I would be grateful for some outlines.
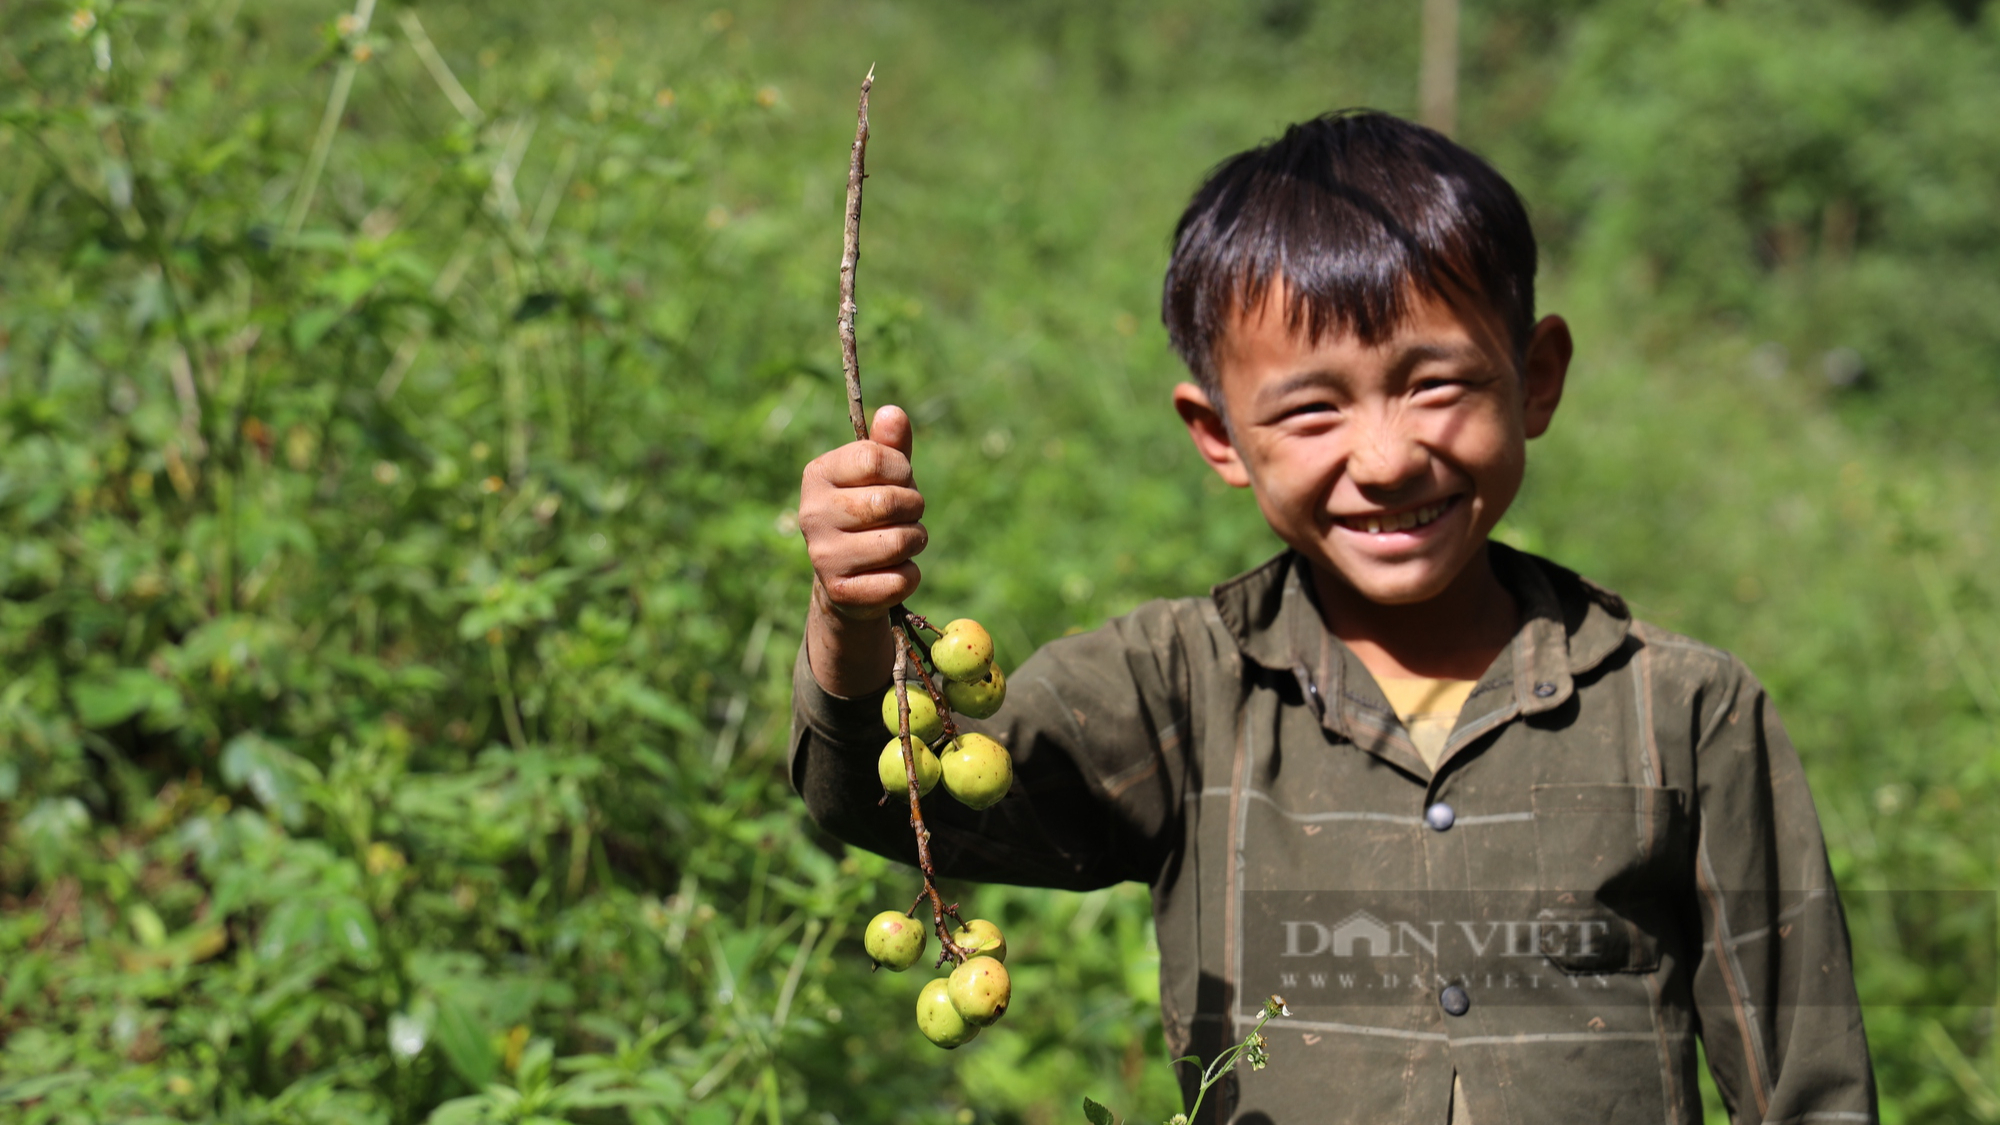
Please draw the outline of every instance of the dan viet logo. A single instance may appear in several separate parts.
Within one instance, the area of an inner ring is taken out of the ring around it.
[[[1538,958],[1568,954],[1589,957],[1601,954],[1611,923],[1595,919],[1558,919],[1553,917],[1513,920],[1452,921],[1433,920],[1417,923],[1399,919],[1392,925],[1364,910],[1357,910],[1332,926],[1309,919],[1286,919],[1281,922],[1284,932],[1283,957],[1389,958],[1414,957],[1420,951],[1435,958],[1443,941],[1462,940],[1466,951],[1478,959],[1493,956]]]
[[[1243,962],[1247,989],[1276,990],[1306,1007],[1405,1004],[1412,993],[1450,988],[1510,1004],[1567,1004],[1588,993],[1596,1003],[1646,1003],[1643,988],[1627,999],[1617,988],[1618,977],[1647,965],[1653,950],[1642,930],[1613,909],[1584,895],[1529,892],[1254,893],[1245,897]]]
[[[1241,995],[1256,997],[1278,993],[1317,1018],[1351,1022],[1338,1009],[1403,1006],[1452,988],[1476,1010],[1484,1004],[1592,1009],[1582,1022],[1619,1007],[1647,1008],[1658,1002],[1660,974],[1684,974],[1695,958],[1710,955],[1706,943],[1677,925],[1672,904],[1613,886],[1594,890],[1529,887],[1471,892],[1394,889],[1244,892],[1236,930]],[[1859,978],[1861,1004],[1926,1008],[1991,1007],[2000,985],[2000,892],[1981,890],[1843,891],[1842,904],[1852,930],[1895,935],[1901,946],[1876,948],[1870,955],[1915,965],[1951,963],[1952,974],[1863,973]],[[1818,941],[1797,919],[1821,888],[1781,892],[1773,912],[1772,891],[1723,889],[1715,893],[1716,913],[1733,921],[1733,956],[1763,956],[1771,944]]]

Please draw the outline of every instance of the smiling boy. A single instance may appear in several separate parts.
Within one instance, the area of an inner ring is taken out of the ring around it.
[[[1203,597],[1161,601],[1042,649],[1012,676],[1008,704],[986,728],[1015,753],[1015,792],[984,813],[936,802],[928,813],[939,870],[953,876],[1084,889],[1137,879],[1153,889],[1164,1023],[1172,1053],[1212,1056],[1253,1022],[1264,994],[1281,986],[1294,1013],[1266,1028],[1283,1054],[1268,1071],[1240,1072],[1211,1119],[1250,1122],[1698,1122],[1697,1039],[1737,1122],[1874,1121],[1876,1103],[1842,918],[1801,766],[1760,684],[1730,655],[1634,620],[1618,597],[1559,567],[1489,540],[1522,483],[1527,443],[1551,425],[1573,350],[1560,317],[1533,318],[1534,240],[1518,197],[1492,168],[1438,134],[1382,114],[1343,112],[1304,123],[1218,167],[1180,221],[1162,307],[1171,340],[1194,376],[1172,398],[1201,456],[1230,485],[1249,488],[1287,552]],[[915,592],[924,537],[906,416],[884,407],[870,435],[807,466],[799,515],[817,577],[795,681],[793,779],[814,819],[841,838],[904,860],[914,851],[904,811],[875,807],[880,697],[892,662],[886,611]]]

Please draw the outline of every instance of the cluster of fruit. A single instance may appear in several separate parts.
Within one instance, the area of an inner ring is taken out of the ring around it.
[[[976,733],[957,734],[948,744],[932,749],[945,732],[944,718],[928,692],[908,689],[909,722],[919,793],[925,796],[942,780],[948,794],[973,809],[984,809],[998,802],[1012,786],[1012,760],[1004,746],[990,737]],[[993,660],[993,643],[987,631],[975,620],[961,619],[948,623],[930,649],[931,664],[944,678],[942,690],[948,708],[976,720],[991,717],[1005,700],[1005,678]],[[895,795],[907,792],[907,779],[902,755],[898,701],[893,688],[883,696],[882,719],[893,736],[878,759],[878,771],[884,790]]]
[[[1006,943],[997,925],[975,918],[952,933],[950,942],[966,954],[947,977],[929,980],[917,999],[917,1023],[924,1036],[947,1050],[964,1044],[1005,1013],[1012,991],[1004,964]],[[1003,745],[984,734],[955,732],[944,742],[948,724],[931,694],[911,683],[906,686],[912,761],[921,798],[942,781],[948,794],[973,809],[986,809],[1005,797],[1012,784],[1012,759]],[[961,618],[947,624],[929,648],[929,662],[941,679],[945,707],[973,719],[987,719],[998,711],[1005,698],[1005,677],[994,662],[991,635],[976,621]],[[904,913],[884,911],[870,921],[863,943],[874,964],[900,973],[921,959],[928,940],[927,926]],[[879,780],[888,794],[907,794],[909,780],[903,756],[900,707],[894,688],[884,695],[881,716],[893,736],[878,759]]]
[[[970,953],[947,977],[931,979],[921,991],[917,1003],[917,1021],[920,1031],[935,1044],[951,1050],[967,1042],[1005,1013],[1011,996],[1011,985],[1004,963],[1007,943],[998,927],[984,919],[972,919],[952,934],[952,942]],[[925,924],[894,910],[881,912],[868,924],[863,947],[878,966],[901,972],[921,959],[928,939]]]

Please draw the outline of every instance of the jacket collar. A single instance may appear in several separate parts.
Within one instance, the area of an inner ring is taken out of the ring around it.
[[[1268,669],[1293,675],[1329,730],[1420,773],[1426,773],[1393,712],[1357,656],[1326,630],[1311,591],[1309,562],[1289,549],[1257,568],[1213,588],[1212,595],[1221,619],[1246,658]],[[1516,597],[1523,617],[1509,648],[1475,687],[1446,753],[1502,721],[1559,707],[1574,693],[1574,679],[1602,663],[1623,645],[1630,628],[1630,612],[1616,595],[1547,560],[1492,542],[1488,548],[1497,579]]]

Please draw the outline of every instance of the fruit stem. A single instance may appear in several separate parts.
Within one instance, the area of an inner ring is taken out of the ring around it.
[[[933,680],[923,661],[915,656],[918,641],[910,634],[909,622],[917,616],[900,604],[891,610],[892,621],[902,618],[898,628],[899,640],[903,640],[911,655],[911,664],[926,692],[932,700],[943,725],[942,741],[948,746],[957,736],[958,731],[952,716],[952,711],[941,690]]]
[[[905,770],[912,826],[916,838],[919,866],[924,882],[923,897],[928,897],[932,907],[933,923],[940,940],[941,949],[939,966],[947,959],[962,963],[970,953],[953,942],[946,921],[948,911],[936,887],[936,875],[929,847],[931,835],[923,819],[920,802],[920,787],[915,763],[908,694],[909,671],[914,667],[920,676],[924,675],[922,665],[912,655],[912,645],[903,628],[899,627],[894,630],[896,657],[893,672],[894,691],[897,701],[900,746]],[[956,914],[956,903],[948,913]],[[930,683],[925,675],[924,681],[927,688]]]

